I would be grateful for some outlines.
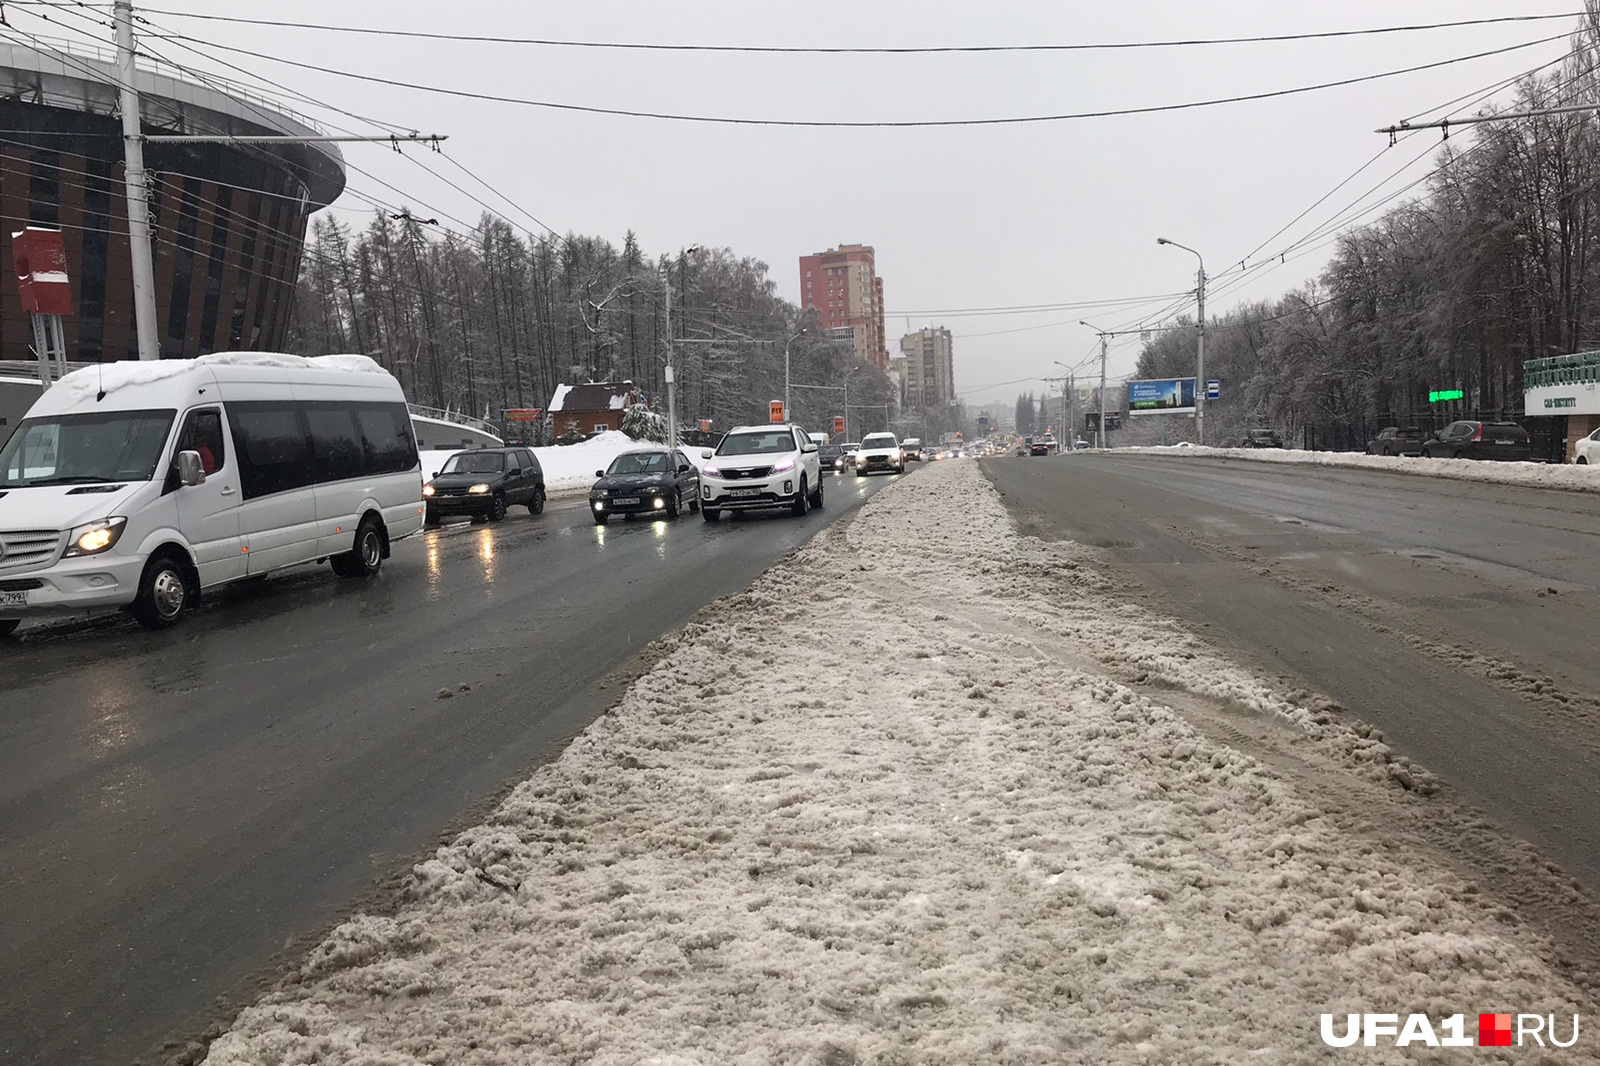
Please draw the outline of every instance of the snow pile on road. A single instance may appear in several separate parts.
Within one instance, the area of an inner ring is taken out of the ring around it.
[[[1321,737],[1335,725],[1212,656],[1174,625],[1114,599],[1086,549],[1019,538],[976,464],[945,463],[889,488],[757,581],[659,644],[660,661],[560,756],[515,790],[494,815],[417,866],[398,914],[350,920],[306,959],[296,981],[246,1011],[210,1049],[211,1064],[597,1063],[602,1064],[1087,1062],[1169,1064],[1332,1061],[1318,1036],[1320,1013],[1515,1010],[1586,1014],[1584,995],[1540,961],[1547,946],[1489,899],[1391,840],[1353,836],[1253,758],[1201,736],[1168,706],[1117,681],[1144,678],[1191,697],[1245,702],[1302,730],[1351,789],[1397,790],[1387,752]],[[1414,1061],[1414,1050],[1361,1049],[1362,1062]]]
[[[1600,467],[1523,462],[1481,461],[1477,460],[1368,455],[1360,453],[1323,452],[1294,449],[1275,449],[1151,446],[1116,448],[1110,454],[1137,453],[1181,457],[1225,457],[1263,462],[1371,469],[1428,477],[1439,477],[1483,483],[1559,489],[1571,491],[1600,492]]]

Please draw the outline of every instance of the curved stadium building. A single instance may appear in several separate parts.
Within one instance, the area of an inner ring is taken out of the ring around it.
[[[144,161],[150,177],[158,338],[163,359],[231,350],[282,350],[309,216],[339,196],[346,182],[342,154],[331,144],[239,145],[234,144],[146,144]],[[46,51],[0,42],[0,262],[9,266],[11,233],[28,224],[59,228],[64,232],[75,308],[64,321],[68,360],[91,363],[137,357],[122,158],[123,150],[113,56],[75,49]],[[233,88],[143,67],[136,76],[145,133],[318,136],[311,122]],[[14,282],[0,283],[0,360],[29,360],[30,324]]]

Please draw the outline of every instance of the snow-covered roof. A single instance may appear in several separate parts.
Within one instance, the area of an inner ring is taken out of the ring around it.
[[[346,354],[306,357],[283,353],[247,352],[216,353],[192,359],[128,360],[93,365],[65,375],[54,387],[66,391],[58,396],[73,401],[103,393],[109,395],[119,389],[150,384],[178,377],[200,367],[262,367],[301,371],[314,370],[347,373],[388,373],[376,362],[366,355]]]
[[[631,381],[573,385],[558,385],[547,409],[550,414],[565,412],[586,412],[612,410],[625,410],[636,402],[636,389]]]

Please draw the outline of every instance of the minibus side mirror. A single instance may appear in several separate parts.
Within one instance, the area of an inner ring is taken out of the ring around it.
[[[190,450],[178,452],[177,463],[180,483],[186,487],[193,487],[201,484],[207,479],[200,454],[196,451]]]

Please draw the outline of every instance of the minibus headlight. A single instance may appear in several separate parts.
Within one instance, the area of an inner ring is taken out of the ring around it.
[[[487,494],[490,490],[488,483],[480,483],[474,485],[468,490],[470,494]]]
[[[109,519],[77,527],[69,535],[69,543],[63,557],[89,556],[102,553],[110,549],[118,540],[126,524],[126,518],[115,517]]]

